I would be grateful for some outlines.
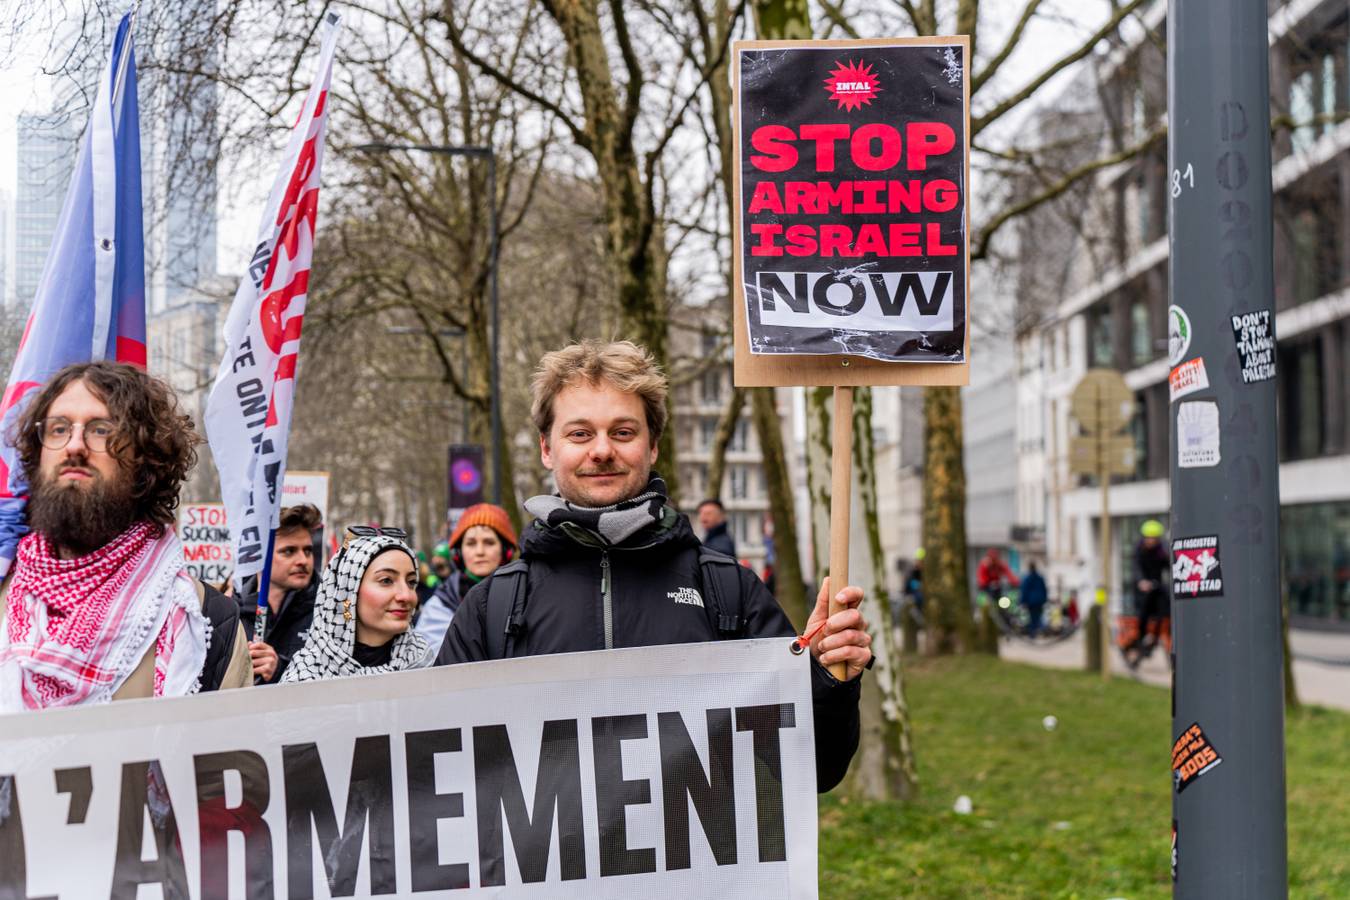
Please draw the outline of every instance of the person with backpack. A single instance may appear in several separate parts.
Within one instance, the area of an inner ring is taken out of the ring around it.
[[[669,501],[663,480],[652,470],[667,417],[667,380],[647,351],[629,342],[585,341],[545,355],[532,381],[532,421],[539,434],[542,464],[553,473],[558,493],[530,498],[524,508],[535,517],[520,539],[521,558],[503,566],[470,590],[453,619],[437,659],[437,665],[558,653],[731,639],[794,636],[792,624],[754,572],[722,554],[703,550],[687,519]],[[836,592],[845,609],[829,616],[828,589],[823,585],[806,629],[824,623],[810,643],[818,789],[828,791],[842,780],[858,745],[860,676],[871,660],[870,637],[858,607],[864,595],[852,585]],[[845,665],[845,680],[836,680],[827,669],[836,662]]]

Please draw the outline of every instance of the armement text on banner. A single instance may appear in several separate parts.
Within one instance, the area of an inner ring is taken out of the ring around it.
[[[615,898],[770,897],[785,900],[816,898],[816,788],[808,659],[790,654],[785,640],[682,645],[541,657],[269,688],[263,706],[248,691],[0,717],[0,897],[102,897],[133,900],[143,884],[158,895],[196,898],[425,896],[543,898]]]

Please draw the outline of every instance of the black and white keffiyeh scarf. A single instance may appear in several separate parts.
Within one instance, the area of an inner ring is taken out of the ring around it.
[[[524,504],[527,511],[546,525],[555,528],[567,523],[578,525],[601,537],[610,545],[618,545],[644,528],[664,521],[664,511],[668,498],[666,485],[659,475],[652,473],[645,490],[635,497],[606,507],[592,508],[573,504],[556,495],[541,495],[528,499]]]
[[[354,657],[356,637],[357,595],[363,577],[371,561],[386,550],[399,548],[417,563],[412,549],[399,539],[384,535],[355,538],[326,565],[318,590],[310,632],[304,646],[294,657],[282,676],[282,682],[312,681],[355,675],[371,675],[430,666],[434,658],[434,652],[423,635],[411,630],[394,638],[390,663],[377,666],[363,666]]]

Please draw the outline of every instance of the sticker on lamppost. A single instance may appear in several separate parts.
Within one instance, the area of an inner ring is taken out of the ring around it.
[[[1182,308],[1176,305],[1170,305],[1168,312],[1168,351],[1169,365],[1174,368],[1180,364],[1190,346],[1192,334],[1190,321],[1188,316]]]
[[[1274,379],[1276,373],[1274,336],[1272,332],[1270,309],[1233,315],[1231,321],[1243,383],[1250,384]]]
[[[1177,739],[1172,750],[1172,766],[1175,790],[1180,793],[1201,777],[1222,763],[1222,757],[1197,722],[1186,729]],[[1175,852],[1175,829],[1174,831],[1174,854]]]
[[[1206,389],[1210,386],[1203,358],[1196,358],[1185,362],[1173,368],[1169,376],[1169,401],[1175,401],[1179,398],[1201,390]]]
[[[1220,419],[1217,403],[1207,400],[1182,402],[1178,405],[1177,422],[1178,465],[1182,468],[1214,467],[1220,463]]]
[[[1218,536],[1209,535],[1174,539],[1172,543],[1173,561],[1172,567],[1173,589],[1174,596],[1178,599],[1201,597],[1222,596],[1223,585]]]

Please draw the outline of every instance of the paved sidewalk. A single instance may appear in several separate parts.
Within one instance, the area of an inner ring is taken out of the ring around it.
[[[1319,632],[1296,629],[1291,632],[1291,643],[1294,656],[1294,678],[1300,703],[1350,710],[1350,634]],[[1000,644],[1001,658],[1052,668],[1082,669],[1085,657],[1082,631],[1071,638],[1052,645],[1033,645],[1023,641],[1005,637]],[[1118,651],[1113,650],[1110,657],[1114,673],[1165,687],[1170,685],[1170,675],[1165,654],[1160,650],[1144,661],[1135,672],[1129,670]]]

